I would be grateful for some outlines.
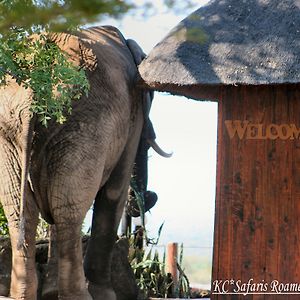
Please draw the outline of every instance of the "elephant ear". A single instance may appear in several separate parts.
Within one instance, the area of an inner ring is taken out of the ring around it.
[[[57,44],[59,48],[63,51],[69,56],[69,60],[75,64],[75,65],[90,71],[94,71],[97,66],[97,58],[90,45],[89,41],[78,37],[72,34],[64,33],[54,33],[56,34],[51,34],[50,39]]]
[[[136,41],[131,39],[127,39],[126,42],[127,45],[132,55],[137,66],[139,65],[146,56],[146,55],[142,49],[137,43]]]

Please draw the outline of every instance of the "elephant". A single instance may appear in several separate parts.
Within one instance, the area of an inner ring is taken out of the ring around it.
[[[110,26],[102,26],[82,30],[75,33],[59,33],[51,35],[52,39],[62,50],[66,52],[73,63],[85,68],[90,85],[89,93],[72,103],[72,113],[63,125],[51,120],[46,128],[39,121],[36,115],[32,115],[30,109],[32,98],[30,90],[18,85],[12,77],[7,86],[1,87],[0,98],[0,198],[8,221],[13,255],[10,294],[12,298],[20,300],[36,300],[37,278],[35,268],[35,234],[39,212],[49,224],[55,224],[58,262],[58,291],[60,300],[116,300],[116,295],[111,285],[110,272],[113,246],[115,242],[117,230],[126,200],[133,166],[144,122],[148,120],[149,94],[137,86],[137,67],[144,55],[139,46],[132,40],[126,41],[118,29]],[[81,227],[84,217],[94,200],[94,206],[91,235],[84,263],[82,262]]]
[[[152,123],[149,117],[148,117],[144,124],[136,156],[133,170],[132,179],[134,183],[134,188],[131,187],[129,191],[128,200],[125,207],[126,213],[129,217],[137,217],[141,215],[140,208],[137,201],[136,196],[137,191],[142,197],[144,201],[144,205],[143,210],[145,212],[149,211],[156,203],[158,199],[157,193],[147,190],[148,180],[148,151],[151,146],[160,156],[167,158],[171,157],[173,153],[167,153],[161,149],[157,143],[155,142],[156,136]],[[153,92],[149,92],[151,96],[151,100],[153,97]],[[149,115],[149,111],[145,114],[145,115]]]

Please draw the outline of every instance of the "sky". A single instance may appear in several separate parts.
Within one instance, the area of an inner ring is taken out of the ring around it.
[[[164,227],[160,241],[161,245],[170,242],[184,243],[185,247],[211,247],[213,242],[213,232],[215,193],[217,122],[217,104],[212,102],[198,102],[184,97],[174,96],[164,93],[156,93],[154,99],[150,116],[156,132],[157,141],[162,148],[168,152],[173,152],[172,158],[167,159],[161,157],[153,151],[149,150],[149,176],[148,189],[157,192],[159,199],[156,205],[147,216],[147,222],[146,226],[149,232],[149,236],[156,237],[159,226],[164,222]],[[146,19],[136,19],[132,16],[127,16],[121,21],[108,20],[102,25],[113,25],[119,28],[126,38],[135,39],[143,49],[147,53],[175,26],[198,6],[179,15],[171,11],[165,12],[162,8],[161,1],[152,1],[158,11],[155,15]],[[199,6],[209,2],[199,0]]]

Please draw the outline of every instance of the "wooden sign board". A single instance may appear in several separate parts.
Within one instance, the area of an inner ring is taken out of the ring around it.
[[[217,179],[216,213],[213,270],[212,289],[212,299],[242,299],[253,300],[260,299],[277,300],[300,299],[300,141],[299,137],[300,119],[300,85],[260,86],[221,87],[219,99]]]

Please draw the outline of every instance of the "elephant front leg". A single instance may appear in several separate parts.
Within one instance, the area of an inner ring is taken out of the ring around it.
[[[59,300],[92,300],[92,298],[88,292],[82,264],[82,253],[81,230],[81,223],[72,224],[62,223],[56,223],[57,237],[58,263],[58,280]]]
[[[19,223],[16,211],[14,210],[15,206],[9,205],[8,206],[4,205],[4,208],[8,221],[10,235],[12,250],[12,266],[11,279],[10,296],[15,299],[20,300],[35,300],[37,296],[37,288],[38,284],[36,272],[35,257],[35,240],[36,228],[38,221],[38,213],[36,207],[32,207],[29,212],[26,213],[27,218],[25,220],[25,242],[21,249],[18,249],[17,246],[20,234],[19,229]],[[33,200],[28,197],[28,199]]]
[[[17,230],[10,228],[10,235],[12,243],[12,268],[11,279],[10,296],[15,299],[20,300],[35,300],[37,296],[37,289],[38,283],[36,271],[35,258],[35,242],[26,238],[26,246],[23,246],[21,250],[18,250],[15,242],[18,238],[19,234]]]
[[[9,230],[12,249],[12,266],[10,292],[10,296],[15,299],[22,300],[35,300],[37,292],[37,279],[35,263],[35,241],[36,229],[38,221],[38,210],[31,189],[26,184],[25,191],[25,198],[26,200],[24,213],[25,219],[24,243],[20,250],[17,246],[20,236],[20,205],[21,183],[20,177],[21,173],[20,162],[16,150],[4,140],[0,138],[0,198],[8,223]]]

